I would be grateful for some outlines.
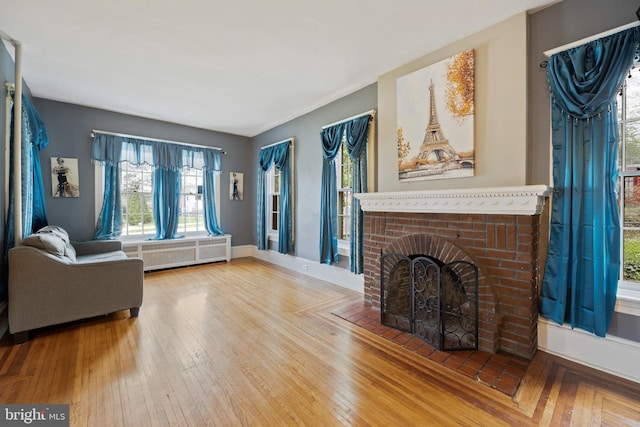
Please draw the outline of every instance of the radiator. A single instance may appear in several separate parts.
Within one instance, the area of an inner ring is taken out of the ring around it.
[[[143,258],[145,271],[220,261],[230,261],[231,255],[231,235],[220,236],[190,237],[170,240],[123,242],[123,249],[128,256]]]

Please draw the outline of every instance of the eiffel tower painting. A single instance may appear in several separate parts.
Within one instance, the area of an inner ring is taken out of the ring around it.
[[[469,70],[473,73],[473,51],[467,51],[423,69],[399,78],[397,82],[398,110],[398,164],[400,181],[409,181],[473,176],[475,166],[473,140],[473,93],[469,99],[469,89],[473,90],[473,75],[468,76]],[[462,96],[468,97],[461,100]]]
[[[419,160],[424,160],[428,162],[429,159],[434,159],[439,163],[447,161],[454,161],[459,159],[457,152],[452,148],[444,135],[438,120],[433,81],[431,81],[429,87],[430,111],[428,125],[425,131],[424,139],[420,148],[420,152],[416,158]]]

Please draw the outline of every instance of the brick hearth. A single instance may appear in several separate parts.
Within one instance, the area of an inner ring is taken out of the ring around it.
[[[497,202],[486,204],[476,194],[472,197],[466,192],[451,203],[451,193],[439,193],[433,199],[433,193],[426,192],[428,205],[418,209],[437,212],[415,212],[418,203],[413,196],[404,208],[394,201],[390,206],[385,203],[362,201],[364,216],[364,286],[365,300],[376,310],[380,311],[380,258],[382,253],[401,252],[407,255],[419,254],[433,256],[445,262],[462,259],[471,260],[479,269],[480,300],[479,321],[479,349],[493,353],[500,351],[531,359],[537,350],[538,295],[539,275],[539,243],[542,207],[548,190],[538,188],[533,193],[536,206],[523,208],[524,202],[514,207],[512,202]],[[521,190],[505,192],[509,201],[521,195]],[[448,213],[441,210],[463,211],[480,213]],[[383,193],[374,193],[377,201],[384,200]],[[445,197],[448,208],[444,209],[441,202]],[[486,193],[495,199],[496,191]],[[393,196],[403,193],[389,193]]]

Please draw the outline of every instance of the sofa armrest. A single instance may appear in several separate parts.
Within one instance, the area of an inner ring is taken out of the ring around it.
[[[122,242],[118,240],[93,240],[91,241],[75,242],[71,242],[72,245],[76,252],[78,256],[95,254],[122,250],[123,246]]]

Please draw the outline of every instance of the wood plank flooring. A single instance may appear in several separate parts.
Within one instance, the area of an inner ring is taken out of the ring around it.
[[[332,310],[360,301],[362,295],[249,257],[222,263],[145,274],[144,300],[139,318],[133,319],[125,312],[41,330],[26,344],[15,345],[9,336],[0,343],[0,403],[69,403],[72,426],[321,426],[530,425],[640,425],[640,385],[610,376],[544,353],[537,354],[513,399],[468,377],[447,368],[331,314]]]

